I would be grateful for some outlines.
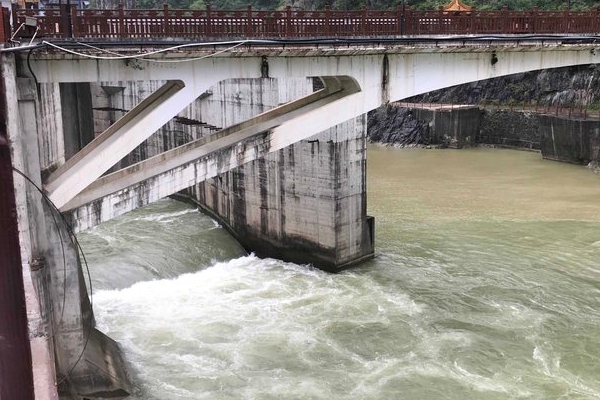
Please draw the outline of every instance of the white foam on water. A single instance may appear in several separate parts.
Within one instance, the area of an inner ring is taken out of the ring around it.
[[[174,218],[193,213],[199,213],[198,209],[188,208],[180,211],[163,213],[150,215],[143,214],[130,219],[136,221],[145,221],[158,222],[169,223],[174,221]]]
[[[276,396],[294,392],[297,396],[311,392],[316,399],[336,393],[323,389],[350,373],[360,376],[364,373],[370,354],[360,351],[365,340],[379,353],[391,351],[382,338],[374,342],[372,335],[391,335],[390,320],[408,318],[421,312],[421,307],[405,294],[382,291],[364,292],[360,285],[369,285],[365,278],[352,273],[333,275],[308,267],[267,259],[263,260],[251,255],[214,265],[204,270],[170,279],[142,282],[125,289],[98,292],[94,300],[99,327],[121,343],[137,374],[144,376],[144,397],[181,399],[205,398],[252,398],[251,393],[266,392]],[[162,383],[176,381],[181,385],[182,391],[167,391]],[[235,375],[242,383],[238,386],[223,383]],[[366,300],[374,295],[381,299],[374,303]]]
[[[561,367],[561,357],[554,351],[549,343],[545,342],[538,342],[534,347],[532,354],[532,358],[539,366],[543,374],[552,379],[552,381],[563,384],[568,393],[568,397],[582,396],[587,399],[600,399],[600,384],[598,381],[594,382],[585,381],[579,376],[566,369]]]

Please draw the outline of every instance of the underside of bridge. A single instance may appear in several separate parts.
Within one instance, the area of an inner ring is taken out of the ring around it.
[[[49,52],[31,57],[3,55],[1,65],[8,98],[7,122],[15,166],[47,193],[47,200],[20,176],[15,176],[18,200],[22,255],[37,297],[31,300],[32,337],[41,338],[38,375],[57,377],[62,395],[74,397],[118,397],[132,391],[117,344],[96,330],[73,231],[87,229],[123,213],[174,194],[185,195],[228,228],[249,251],[337,271],[373,255],[373,220],[366,215],[366,112],[382,104],[451,85],[529,70],[599,62],[600,54],[593,45],[516,48],[512,46],[497,47],[409,48],[245,50],[212,58],[179,52],[167,60],[159,58],[149,61],[81,57]],[[313,77],[319,77],[320,84],[315,89]]]

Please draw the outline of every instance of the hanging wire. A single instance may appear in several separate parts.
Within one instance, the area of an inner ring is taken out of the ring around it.
[[[126,55],[111,51],[102,49],[88,44],[78,42],[78,44],[114,55],[112,56],[102,56],[94,55],[78,52],[56,44],[46,41],[42,41],[42,44],[44,44],[67,53],[82,57],[101,60],[115,60],[136,59],[140,59],[145,61],[161,63],[174,63],[194,61],[209,58],[232,50],[247,43],[251,42],[251,40],[245,40],[241,41],[215,42],[182,44],[183,45],[172,46],[167,48],[149,52],[130,55]],[[225,49],[220,50],[210,54],[198,57],[184,59],[170,60],[159,60],[147,58],[149,56],[189,47],[228,45],[231,44],[231,46]]]
[[[68,234],[72,244],[77,250],[77,256],[81,265],[80,254],[85,266],[88,279],[89,289],[90,307],[93,315],[93,287],[88,263],[82,248],[75,234],[67,222],[64,216],[43,190],[37,185],[24,173],[13,166],[13,170],[24,178],[35,187],[37,191],[41,194],[45,201],[51,206],[52,210],[58,214]],[[66,374],[56,385],[59,386],[68,379],[70,375],[79,363],[85,353],[90,338],[93,325],[91,318],[85,335],[85,340],[82,350],[74,364],[71,366]],[[63,286],[63,305],[60,322],[62,322],[66,296],[66,286]],[[64,254],[64,245],[63,247],[64,267],[65,280],[63,278],[63,285],[66,283],[66,257]],[[54,219],[61,239],[61,246],[62,244],[62,237],[56,219]]]

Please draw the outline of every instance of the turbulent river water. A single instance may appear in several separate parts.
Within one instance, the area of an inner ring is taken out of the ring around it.
[[[79,235],[92,272],[95,313],[99,328],[121,344],[136,387],[135,399],[463,399],[600,399],[600,178],[584,168],[542,160],[538,154],[505,150],[428,150],[370,147],[368,155],[369,213],[376,218],[376,259],[336,276],[305,266],[246,255],[218,224],[186,205],[167,199]]]

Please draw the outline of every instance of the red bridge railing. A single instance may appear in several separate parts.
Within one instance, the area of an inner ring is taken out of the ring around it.
[[[165,5],[162,10],[124,9],[121,5],[117,10],[77,9],[73,6],[70,11],[63,5],[60,9],[39,11],[35,10],[14,10],[12,17],[12,27],[8,23],[8,10],[2,9],[3,30],[0,34],[0,41],[7,42],[19,27],[27,26],[17,34],[25,37],[37,29],[37,37],[52,38],[109,39],[142,38],[172,38],[193,39],[216,38],[296,38],[331,37],[392,37],[406,35],[489,34],[573,33],[580,34],[600,33],[600,14],[597,9],[582,12],[562,11],[476,11],[465,13],[451,13],[440,11],[421,11],[396,9],[389,11],[363,10],[345,11],[332,10],[327,7],[322,11],[297,11],[290,8],[280,11],[257,11],[249,7],[245,10],[237,11],[212,10],[209,5],[206,10],[174,10]]]

